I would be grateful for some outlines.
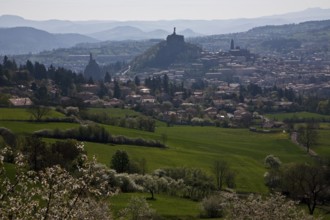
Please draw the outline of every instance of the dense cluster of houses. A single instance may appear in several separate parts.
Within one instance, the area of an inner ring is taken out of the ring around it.
[[[247,125],[252,118],[259,117],[249,106],[267,105],[269,109],[287,111],[295,104],[287,99],[280,99],[270,96],[240,97],[241,86],[255,84],[263,88],[277,87],[287,89],[291,89],[297,94],[314,93],[320,96],[330,95],[330,53],[324,53],[299,50],[295,51],[282,57],[272,55],[266,56],[258,56],[240,48],[231,46],[228,52],[203,52],[200,58],[191,63],[175,64],[166,69],[151,69],[147,71],[114,76],[112,82],[81,85],[70,95],[80,99],[86,106],[101,107],[110,107],[133,108],[142,111],[159,119],[173,123],[188,123],[194,122],[213,123],[217,121],[226,121],[230,124],[239,124]],[[156,92],[144,84],[145,79],[152,77],[164,78],[165,74],[171,84],[182,85],[181,90],[177,90],[171,95],[162,90]],[[28,97],[17,97],[9,100],[13,106],[27,106],[33,104]],[[114,97],[114,79],[120,86],[121,97]],[[50,94],[59,94],[58,88],[53,88],[51,81],[48,86]],[[99,96],[100,86],[106,87],[106,95]],[[69,102],[71,97],[60,97],[61,103]],[[134,84],[134,77],[139,77],[140,85]],[[194,86],[198,82],[204,82],[202,87]]]

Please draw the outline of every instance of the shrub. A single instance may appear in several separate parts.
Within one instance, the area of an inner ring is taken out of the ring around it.
[[[203,214],[210,218],[223,217],[225,205],[225,201],[224,200],[221,196],[217,195],[213,195],[209,197],[203,199],[201,203],[201,207],[203,212],[202,217],[203,215]]]
[[[0,127],[0,136],[2,136],[4,141],[5,141],[6,144],[12,147],[14,147],[16,144],[16,137],[14,133],[10,130],[6,128],[2,127]]]
[[[272,155],[269,155],[265,158],[265,162],[264,162],[267,168],[274,169],[279,169],[281,165],[281,162],[279,158]]]
[[[141,220],[151,220],[156,218],[156,215],[155,210],[151,209],[149,205],[145,199],[141,197],[132,197],[129,202],[126,208],[120,211],[121,220],[122,219]]]

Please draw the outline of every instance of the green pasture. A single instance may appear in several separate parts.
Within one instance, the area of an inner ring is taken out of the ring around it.
[[[54,122],[37,122],[17,121],[0,121],[0,127],[5,127],[13,131],[14,133],[19,134],[31,134],[35,131],[43,129],[56,129],[65,130],[70,128],[79,127],[79,124],[75,123]]]
[[[103,163],[109,165],[111,157],[115,151],[119,149],[127,151],[130,157],[134,160],[146,159],[149,172],[158,168],[173,167],[192,167],[204,169],[211,174],[214,161],[219,160],[226,160],[237,173],[237,190],[244,192],[259,192],[266,193],[268,191],[264,184],[263,177],[265,170],[263,162],[264,158],[270,154],[278,156],[284,163],[295,162],[302,162],[310,160],[306,153],[290,142],[287,134],[278,133],[276,134],[266,134],[254,133],[244,129],[227,129],[211,127],[193,127],[185,126],[165,127],[157,128],[155,133],[144,132],[135,130],[106,126],[109,131],[115,134],[120,133],[130,137],[138,137],[162,140],[161,135],[166,134],[167,138],[166,149],[120,145],[107,145],[87,142],[85,145],[88,154],[97,156],[98,160]]]
[[[318,144],[314,147],[312,148],[318,155],[329,158],[330,160],[330,143],[329,139],[330,135],[330,130],[326,130],[320,129],[318,134],[319,136]]]
[[[31,115],[32,114],[28,113],[26,108],[0,108],[0,120],[29,120],[31,119]],[[56,111],[52,109],[45,117],[52,118],[61,118],[65,117],[65,115]]]
[[[306,153],[293,144],[289,139],[287,134],[280,133],[270,134],[264,134],[252,132],[246,129],[228,129],[212,127],[187,126],[157,127],[155,133],[106,125],[103,125],[112,135],[124,135],[130,137],[138,137],[163,141],[168,147],[164,149],[145,147],[103,144],[86,142],[85,144],[88,155],[96,155],[100,162],[109,165],[110,160],[114,152],[118,149],[126,150],[133,160],[139,160],[143,158],[147,160],[148,171],[150,172],[158,168],[173,167],[191,167],[200,168],[212,175],[212,167],[215,160],[226,160],[237,173],[237,190],[243,192],[256,192],[267,193],[268,191],[264,184],[263,175],[266,170],[264,167],[263,160],[267,155],[272,154],[280,158],[284,163],[295,162],[302,162],[310,160]],[[79,126],[79,124],[71,123],[27,122],[23,121],[0,121],[0,127],[6,127],[19,134],[30,134],[37,130],[44,129],[53,129],[57,128],[63,130]],[[99,111],[100,109],[93,109],[93,111]],[[119,108],[112,111],[119,111]]]
[[[199,207],[199,203],[189,200],[181,198],[175,197],[170,196],[162,194],[156,194],[155,196],[156,200],[147,200],[151,208],[156,210],[156,213],[167,219],[186,220],[195,219],[199,219],[199,213],[200,215]],[[125,208],[131,197],[135,196],[138,197],[143,197],[147,199],[151,196],[146,193],[122,193],[111,197],[110,202],[111,208],[114,214],[115,219],[119,217],[117,215],[120,210]]]
[[[302,150],[293,144],[286,133],[270,133],[266,134],[251,132],[247,129],[228,129],[212,127],[188,126],[174,126],[170,127],[162,126],[158,126],[155,132],[149,132],[106,125],[102,125],[113,135],[122,135],[135,138],[140,137],[146,139],[150,139],[164,141],[167,146],[165,149],[157,148],[122,145],[116,145],[85,142],[85,148],[89,156],[95,155],[99,162],[109,165],[111,158],[115,151],[119,149],[127,151],[132,160],[137,161],[143,158],[147,159],[147,171],[151,172],[156,169],[170,167],[189,167],[200,168],[212,175],[212,167],[215,160],[224,160],[228,162],[233,170],[237,172],[236,184],[238,192],[256,192],[264,194],[268,193],[268,189],[264,184],[263,176],[266,170],[264,166],[264,159],[267,155],[272,154],[280,158],[283,163],[298,162],[304,162],[313,160]],[[0,109],[0,127],[5,127],[18,134],[30,134],[37,130],[44,129],[53,129],[57,128],[63,130],[80,126],[76,123],[12,121],[1,120],[2,119],[22,120],[29,119],[28,113],[23,109],[4,109]],[[159,214],[170,219],[198,219],[199,210],[198,203],[180,198],[157,194],[155,201],[148,201]],[[111,198],[111,208],[115,213],[119,210],[125,207],[131,196],[136,195],[141,195],[149,198],[149,194],[130,193],[126,194],[122,193]],[[324,156],[330,157],[330,147],[328,142],[328,138],[330,130],[320,129],[320,144],[314,149],[318,154]],[[127,109],[91,109],[91,111],[113,111],[113,115],[126,115],[126,113],[119,112]],[[45,139],[48,141],[55,141],[55,139]],[[4,114],[10,115],[7,118]]]
[[[330,119],[330,115],[324,115],[315,113],[305,112],[295,112],[293,113],[283,113],[267,114],[265,115],[267,118],[279,121],[283,121],[285,119],[316,119],[320,120],[324,119],[328,120]]]

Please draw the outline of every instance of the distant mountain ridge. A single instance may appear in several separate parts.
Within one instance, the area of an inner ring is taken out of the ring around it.
[[[78,34],[51,34],[47,32],[33,28],[29,27],[15,27],[13,28],[0,28],[0,54],[6,55],[15,54],[20,54],[35,53],[40,52],[46,50],[50,50],[63,47],[71,47],[77,44],[87,42],[93,43],[98,41],[96,39]]]
[[[308,21],[323,20],[330,19],[330,9],[312,8],[303,11],[295,12],[279,15],[275,15],[256,18],[219,20],[173,20],[151,21],[70,21],[56,20],[36,21],[25,19],[21,17],[9,15],[4,15],[0,16],[0,27],[10,27],[25,26],[32,27],[52,33],[77,33],[87,35],[107,31],[120,26],[130,26],[139,29],[144,32],[150,32],[158,29],[165,30],[170,30],[174,27],[176,27],[180,30],[190,29],[204,35],[209,35],[231,33],[246,31],[255,27],[269,25],[278,25],[303,22]]]
[[[228,50],[229,48],[231,39],[234,39],[238,46],[249,49],[253,52],[260,54],[264,54],[270,52],[288,52],[292,49],[296,49],[302,47],[300,46],[311,49],[325,49],[330,48],[330,19],[328,20],[303,22],[298,24],[274,25],[269,25],[253,28],[248,31],[238,33],[215,35],[193,38],[189,39],[189,42],[200,45],[205,49],[211,51]]]
[[[322,21],[310,21],[297,24],[277,25],[270,25],[254,28],[245,32],[217,35],[205,36],[186,39],[186,42],[197,45],[208,51],[229,51],[231,39],[235,39],[235,45],[249,50],[254,53],[267,55],[267,53],[275,50],[286,53],[289,50],[302,46],[307,46],[312,49],[317,47],[325,49],[330,47],[330,20]],[[154,40],[132,41],[111,41],[92,43],[83,43],[71,48],[54,50],[45,52],[38,54],[27,54],[13,57],[17,63],[24,63],[28,59],[34,61],[38,61],[47,65],[63,66],[69,69],[79,72],[83,71],[88,61],[89,53],[92,51],[96,58],[98,63],[102,66],[119,61],[130,62],[136,58],[132,65],[137,69],[146,67],[153,63],[151,58],[158,54],[164,45],[163,40],[152,39]]]
[[[161,29],[157,29],[152,31],[143,31],[138,28],[130,26],[119,26],[114,28],[107,30],[91,34],[89,36],[93,37],[102,41],[108,41],[108,40],[112,41],[133,40],[159,39],[162,39],[170,33],[166,31]],[[186,29],[178,32],[186,37],[191,37],[202,36],[202,34],[199,34],[190,29]]]

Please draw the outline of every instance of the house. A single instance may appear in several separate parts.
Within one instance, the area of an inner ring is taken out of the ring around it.
[[[141,95],[132,94],[127,96],[126,95],[125,101],[126,99],[126,102],[131,104],[136,103],[134,104],[142,102],[141,101]]]
[[[142,96],[141,101],[143,103],[155,103],[156,102],[156,98],[154,96],[148,95],[144,95],[146,96]]]
[[[145,94],[150,94],[150,89],[145,87],[143,87],[139,89],[140,93]]]
[[[97,85],[93,84],[83,84],[85,85],[81,85],[81,87],[82,91],[89,92],[96,94],[98,92],[99,88]]]
[[[108,100],[110,101],[105,101],[104,103],[104,107],[121,107],[123,106],[123,102],[121,100],[114,98],[112,99]]]
[[[31,100],[29,99],[31,98],[13,98],[9,99],[10,104],[16,107],[27,106],[31,106],[33,104]]]
[[[208,116],[212,117],[212,118],[216,116],[218,112],[217,113],[217,109],[213,107],[210,107],[204,110],[204,111]]]

